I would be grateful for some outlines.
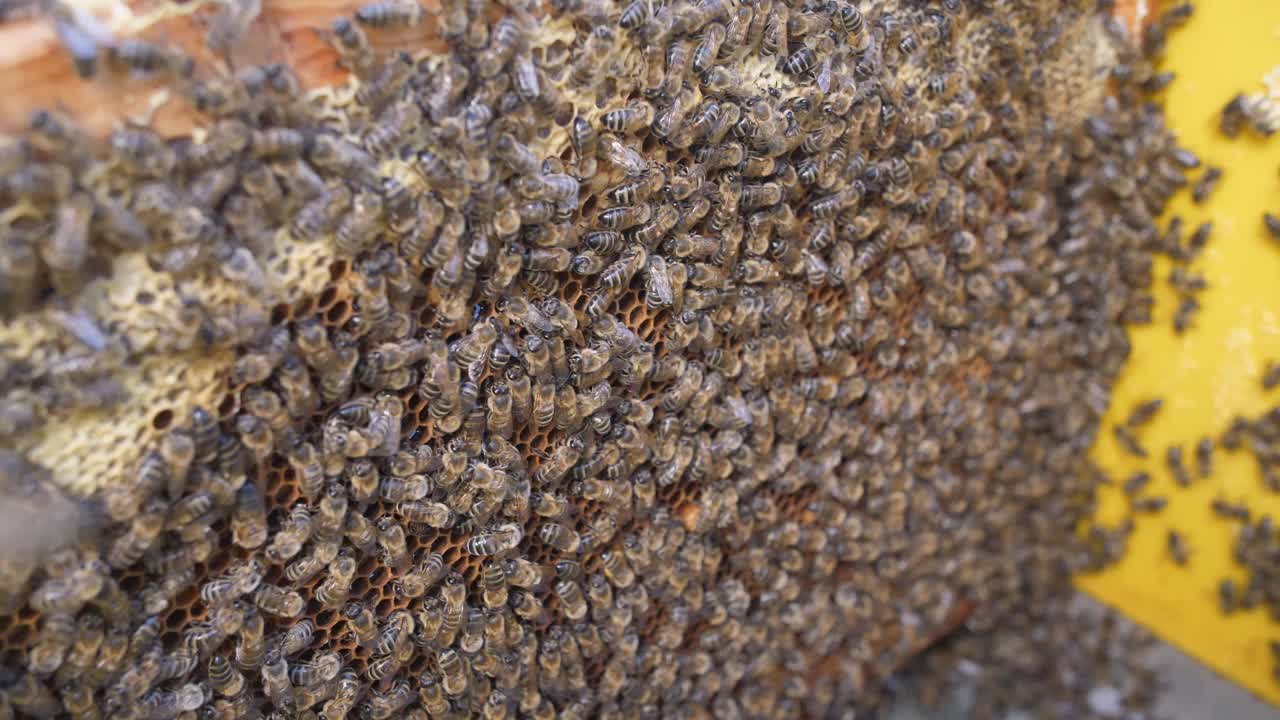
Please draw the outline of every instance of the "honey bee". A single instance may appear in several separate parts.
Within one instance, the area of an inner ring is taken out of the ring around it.
[[[362,190],[356,194],[350,207],[350,211],[342,215],[335,234],[335,244],[339,251],[345,254],[354,256],[367,247],[377,233],[383,210],[382,197],[375,193]]]
[[[341,668],[341,660],[337,653],[321,653],[310,662],[291,665],[288,669],[289,680],[296,687],[305,687],[312,686],[335,679]]]
[[[355,93],[355,101],[375,115],[381,113],[388,103],[394,100],[414,74],[415,64],[409,54],[399,50],[382,62],[370,79],[360,84]],[[364,185],[376,188],[372,166],[357,167],[357,162],[368,159],[367,155],[353,144],[335,139],[331,148],[340,150],[335,156],[324,153],[319,158],[313,151],[313,161],[318,165],[339,173],[344,169],[361,178]],[[330,136],[317,137],[317,149],[321,139]]]
[[[235,650],[235,663],[241,670],[250,671],[260,668],[264,661],[264,620],[261,613],[252,610],[245,615],[238,636],[238,640]]]
[[[1169,555],[1178,566],[1185,566],[1189,558],[1189,549],[1182,534],[1172,528],[1168,530],[1166,545]]]
[[[377,522],[378,544],[382,550],[384,563],[400,572],[407,570],[411,561],[405,541],[405,533],[403,527],[388,517],[383,517]]]
[[[422,6],[414,0],[377,0],[358,7],[353,16],[356,21],[368,26],[381,29],[414,27],[421,23],[424,13]]]
[[[447,570],[442,556],[437,553],[432,553],[401,579],[399,587],[402,594],[407,597],[420,597],[443,578]]]
[[[294,506],[280,528],[272,538],[267,550],[267,556],[274,561],[282,562],[292,558],[300,552],[302,546],[311,536],[313,530],[312,519],[310,513],[305,505],[300,504]]]
[[[55,615],[45,618],[39,641],[29,650],[27,662],[28,670],[37,675],[46,676],[55,672],[63,663],[76,637],[77,627],[74,617],[66,615]]]
[[[1113,434],[1121,447],[1131,454],[1137,457],[1143,458],[1147,457],[1147,452],[1139,442],[1136,436],[1126,427],[1122,425],[1116,425],[1113,429]]]
[[[108,552],[107,561],[113,567],[119,569],[130,567],[137,563],[151,547],[164,527],[168,508],[159,500],[150,501],[130,523],[128,530],[116,539]]]
[[[542,74],[532,55],[527,52],[516,52],[511,60],[511,76],[516,93],[525,103],[533,103],[542,98],[544,91]]]
[[[637,177],[645,174],[649,169],[649,165],[640,153],[623,143],[616,135],[604,135],[599,137],[597,144],[597,153],[598,157],[621,169],[625,174],[631,177]]]
[[[297,592],[286,590],[278,586],[262,583],[254,593],[254,602],[263,611],[276,616],[286,618],[296,618],[304,610],[305,603],[302,598]]]
[[[1280,240],[1280,217],[1269,213],[1263,213],[1263,219],[1265,228],[1273,240]]]
[[[192,683],[183,686],[174,691],[164,690],[155,690],[144,696],[141,700],[141,706],[148,717],[173,717],[185,712],[195,711],[205,703],[204,693],[200,685]]]
[[[339,57],[339,66],[347,69],[362,82],[372,80],[379,66],[377,56],[363,30],[348,18],[339,18],[334,20],[325,36]]]
[[[277,709],[290,712],[294,704],[294,689],[290,681],[288,661],[276,650],[269,650],[266,655],[264,663],[261,668],[261,674],[263,691],[266,696]]]
[[[1196,448],[1196,460],[1197,472],[1202,479],[1208,478],[1212,474],[1213,468],[1213,456],[1214,444],[1211,437],[1205,436],[1198,441]]]
[[[1211,509],[1218,515],[1222,517],[1247,523],[1250,519],[1251,515],[1249,508],[1242,503],[1233,503],[1216,497],[1211,503]]]
[[[171,74],[176,77],[189,77],[194,68],[192,60],[179,50],[167,48],[150,42],[138,39],[125,39],[108,48],[107,59],[115,68],[141,78],[155,77],[165,74]]]
[[[379,485],[379,475],[377,465],[367,458],[359,458],[346,464],[344,475],[346,481],[351,487],[353,499],[359,503],[371,502],[377,493]]]
[[[503,133],[498,138],[495,144],[495,151],[500,159],[506,163],[515,174],[527,176],[535,176],[541,172],[541,161],[533,151],[509,133]]]
[[[210,687],[216,692],[226,697],[234,697],[240,694],[245,688],[245,679],[242,673],[234,667],[225,656],[215,654],[210,658],[207,668],[207,676]]]
[[[322,194],[306,203],[295,216],[290,226],[291,233],[300,240],[314,241],[322,235],[333,232],[351,207],[353,200],[351,190],[345,185],[331,186]]]
[[[548,522],[543,524],[539,529],[538,536],[541,541],[565,555],[571,555],[577,552],[580,542],[579,536],[576,532],[557,523]]]
[[[1136,512],[1148,512],[1152,513],[1161,511],[1167,506],[1167,498],[1158,496],[1156,497],[1150,497],[1134,499],[1131,503],[1131,508]]]
[[[291,626],[274,645],[283,657],[291,657],[311,646],[311,642],[315,637],[315,624],[310,620],[301,620]]]
[[[1203,172],[1192,188],[1192,198],[1195,203],[1202,204],[1206,201],[1216,188],[1222,176],[1222,169],[1215,166],[1209,166]]]
[[[465,664],[457,652],[451,649],[445,649],[436,656],[436,666],[441,678],[441,687],[448,696],[457,697],[466,691],[468,682]]]

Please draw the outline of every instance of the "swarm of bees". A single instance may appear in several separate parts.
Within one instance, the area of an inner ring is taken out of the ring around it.
[[[100,153],[67,116],[43,110],[3,159],[0,289],[12,323],[55,317],[63,333],[36,357],[5,356],[0,438],[22,451],[48,427],[123,411],[138,390],[118,379],[143,362],[226,356],[224,399],[160,412],[127,477],[94,491],[101,531],[2,578],[5,646],[0,713],[72,718],[819,717],[876,704],[882,682],[931,639],[964,624],[939,673],[981,663],[984,713],[1020,706],[1046,716],[1081,717],[1088,689],[1128,663],[1135,646],[1087,632],[1069,602],[1070,575],[1114,562],[1128,531],[1097,526],[1081,537],[1101,475],[1084,459],[1129,346],[1124,324],[1150,321],[1154,220],[1191,165],[1143,94],[1160,86],[1142,47],[1093,2],[788,2],[555,0],[550,6],[447,1],[435,17],[447,54],[375,49],[370,35],[424,22],[424,8],[397,0],[334,21],[325,34],[354,79],[353,92],[305,96],[288,66],[259,64],[227,75],[196,66],[179,49],[121,40],[103,57],[136,73],[163,76],[209,120],[193,137],[168,139],[139,124],[121,125]],[[184,298],[168,332],[144,344],[102,308],[128,267],[161,277]],[[260,8],[228,2],[208,38],[226,49]],[[1102,86],[1102,57],[1116,92],[1057,117],[1068,88]],[[314,271],[283,248],[320,248],[327,284],[313,292],[295,275]],[[204,302],[196,290],[212,285],[246,289],[235,303]],[[1129,702],[1149,703],[1149,683],[1134,682]],[[1161,33],[1190,13],[1181,5],[1162,18]],[[34,452],[23,463],[59,464]]]

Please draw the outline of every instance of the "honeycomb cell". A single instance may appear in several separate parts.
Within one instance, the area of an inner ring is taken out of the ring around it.
[[[346,324],[353,316],[353,309],[348,301],[344,300],[337,300],[326,308],[324,315],[324,322],[331,327],[340,327]]]

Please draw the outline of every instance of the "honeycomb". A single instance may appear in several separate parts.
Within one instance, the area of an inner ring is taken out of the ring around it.
[[[103,75],[163,77],[205,117],[190,136],[171,138],[137,124],[120,125],[102,147],[57,110],[39,112],[5,158],[1,260],[4,484],[13,495],[39,484],[83,500],[91,536],[41,557],[3,563],[0,697],[21,716],[194,717],[821,717],[877,703],[882,682],[936,638],[957,628],[990,641],[992,677],[1034,675],[1006,636],[1061,616],[1071,574],[1106,564],[1105,527],[1080,536],[1099,477],[1083,459],[1128,346],[1124,328],[1148,302],[1155,215],[1182,181],[1173,140],[1138,90],[1151,65],[1092,3],[662,2],[447,3],[437,9],[397,0],[367,5],[318,33],[336,45],[353,80],[304,95],[287,64],[264,62],[221,73],[208,54],[155,43],[104,52]],[[1055,694],[1015,698],[1062,715]],[[439,39],[369,42],[438,31]],[[238,6],[207,9],[215,26]],[[1082,678],[1111,672],[1082,662]]]

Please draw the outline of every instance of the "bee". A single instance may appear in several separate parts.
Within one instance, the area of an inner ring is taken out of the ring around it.
[[[1280,241],[1280,217],[1269,213],[1263,213],[1264,226],[1273,240]]]
[[[67,713],[76,720],[85,720],[101,717],[101,711],[98,706],[94,694],[94,689],[80,681],[74,679],[60,690],[60,698]],[[8,717],[12,717],[12,709],[8,708]]]
[[[210,687],[216,692],[226,697],[235,697],[245,690],[245,679],[242,673],[234,667],[225,656],[215,654],[210,658],[207,668],[207,676]]]
[[[1221,133],[1229,138],[1235,138],[1249,121],[1246,109],[1247,99],[1243,93],[1237,93],[1223,108],[1220,113],[1219,128]]]
[[[626,175],[633,177],[644,175],[649,168],[648,163],[639,152],[624,144],[617,136],[609,134],[599,137],[597,147],[597,156],[622,170]]]
[[[312,241],[325,234],[333,232],[346,213],[350,210],[352,203],[352,192],[345,184],[331,186],[323,193],[306,203],[294,217],[290,226],[291,233],[300,240]]]
[[[247,571],[236,574],[215,578],[208,581],[200,587],[200,599],[209,607],[213,607],[229,605],[243,595],[253,592],[261,582],[262,576],[260,572]]]
[[[500,536],[496,533],[483,533],[471,536],[464,545],[464,550],[469,554],[477,556],[485,556],[494,555],[499,552],[500,544]]]
[[[414,27],[421,23],[424,13],[422,6],[415,0],[376,0],[359,7],[354,14],[354,19],[358,22],[368,26],[381,29]]]
[[[276,616],[286,618],[296,618],[304,610],[305,603],[302,598],[297,592],[286,590],[274,585],[262,583],[254,593],[254,602],[263,611]]]
[[[601,125],[612,132],[626,134],[635,132],[653,123],[654,109],[651,104],[643,100],[632,100],[622,107],[605,112],[601,117]]]
[[[38,675],[45,676],[52,674],[62,665],[76,637],[77,626],[74,618],[68,615],[55,615],[45,618],[39,641],[29,650],[27,664],[29,671]]]
[[[164,527],[168,509],[162,501],[156,499],[149,502],[137,516],[132,519],[128,529],[113,542],[107,556],[107,561],[113,568],[122,569],[135,565],[151,547]]]
[[[378,69],[378,59],[364,31],[348,18],[337,18],[330,24],[330,31],[327,35],[330,44],[339,56],[339,65],[347,69],[361,81],[366,82],[373,79]]]
[[[511,60],[511,71],[512,83],[518,96],[526,103],[533,103],[543,96],[542,75],[531,54],[527,52],[517,52]]]
[[[1184,463],[1182,448],[1175,445],[1168,448],[1166,452],[1166,463],[1176,483],[1182,487],[1189,487],[1192,481],[1191,477]]]
[[[447,570],[443,557],[438,553],[432,553],[421,562],[409,573],[402,578],[400,587],[403,595],[410,598],[422,596],[444,577]]]
[[[294,703],[294,688],[290,680],[288,662],[278,650],[269,650],[266,655],[264,663],[261,668],[261,673],[263,692],[276,708],[283,711],[290,711]]]
[[[192,683],[183,686],[174,691],[164,690],[155,690],[142,697],[140,705],[148,717],[174,717],[182,713],[194,711],[203,705],[205,700],[203,688],[198,684]]]
[[[680,222],[680,212],[674,205],[668,204],[658,205],[656,210],[652,212],[649,220],[634,233],[633,239],[647,248],[654,248],[662,238]]]
[[[441,678],[441,686],[447,696],[457,697],[466,691],[468,682],[465,664],[457,652],[451,649],[445,649],[436,656],[436,666]]]
[[[412,523],[418,523],[437,528],[451,528],[457,521],[457,515],[445,504],[433,501],[407,501],[399,503],[395,506],[395,511],[399,516]]]
[[[54,156],[70,164],[78,162],[87,149],[87,138],[71,119],[61,113],[40,108],[31,114],[29,124],[29,140],[31,147],[47,155]]]
[[[289,681],[296,687],[303,687],[312,686],[335,679],[341,668],[341,660],[337,653],[330,652],[320,654],[310,662],[291,665],[288,669]]]
[[[343,214],[337,226],[335,237],[335,244],[339,251],[347,255],[354,256],[367,247],[372,241],[378,230],[383,210],[383,201],[381,196],[375,193],[362,190],[356,194],[350,206],[350,211]]]
[[[1117,425],[1113,427],[1113,434],[1122,448],[1134,456],[1141,458],[1147,458],[1147,452],[1130,429],[1123,425]]]
[[[1211,437],[1206,436],[1201,438],[1196,447],[1196,460],[1197,472],[1202,479],[1207,478],[1212,474],[1213,466],[1213,457],[1214,443]]]
[[[1202,204],[1206,201],[1216,188],[1222,176],[1222,169],[1215,166],[1207,167],[1193,186],[1192,191],[1192,198],[1195,203]]]
[[[407,570],[411,560],[407,549],[404,528],[389,517],[383,517],[377,522],[378,544],[382,550],[384,563],[401,573]]]
[[[563,554],[571,555],[577,552],[580,542],[580,538],[576,532],[557,523],[549,522],[543,524],[539,529],[538,536],[541,541]]]
[[[635,574],[624,553],[618,550],[607,550],[601,554],[601,568],[606,579],[615,586],[621,589],[625,589],[632,586],[636,579]]]
[[[194,68],[192,60],[180,51],[164,47],[147,41],[136,39],[125,39],[108,48],[107,59],[116,68],[139,77],[154,77],[164,74],[171,74],[177,77],[189,77]]]
[[[346,464],[344,475],[347,483],[351,486],[353,499],[359,503],[371,502],[377,494],[379,483],[378,466],[367,458],[358,458]]]
[[[238,636],[238,640],[235,650],[235,663],[241,670],[250,671],[260,668],[264,661],[264,620],[261,613],[251,609],[244,617]]]
[[[311,138],[303,131],[292,128],[278,127],[249,130],[247,149],[252,158],[262,161],[298,160],[306,151]],[[267,179],[261,175],[265,172],[271,175],[271,182],[275,183],[274,174],[267,165],[255,164],[251,166],[253,172],[257,172],[263,182]],[[242,185],[247,182],[249,171],[241,176]]]
[[[476,68],[481,78],[488,79],[497,76],[508,64],[523,40],[523,32],[518,21],[510,17],[504,17],[494,24],[491,34],[491,41],[489,47],[480,53],[476,61]]]
[[[310,620],[302,620],[293,624],[276,643],[276,649],[285,657],[291,657],[311,646],[311,641],[315,640],[315,624]]]
[[[1241,503],[1232,503],[1217,497],[1211,503],[1211,509],[1219,516],[1233,520],[1248,523],[1251,515],[1249,508],[1245,505]]]
[[[618,21],[619,26],[626,30],[634,31],[640,29],[645,23],[651,19],[653,10],[652,6],[647,4],[641,0],[633,0],[625,6]]]
[[[701,39],[693,51],[691,66],[695,74],[699,76],[704,76],[709,72],[720,55],[728,37],[728,31],[724,23],[714,22],[709,24],[704,28]]]
[[[1241,594],[1235,583],[1232,579],[1224,579],[1220,581],[1218,589],[1220,612],[1224,615],[1229,615],[1235,612],[1239,607],[1241,598]]]
[[[56,213],[53,231],[40,248],[42,258],[55,276],[55,285],[59,275],[73,276],[77,274],[87,259],[90,224],[95,207],[92,197],[84,191],[73,194],[62,202]]]
[[[1130,504],[1132,509],[1136,512],[1148,512],[1152,513],[1161,511],[1167,506],[1167,498],[1157,496],[1153,497],[1140,498],[1132,500]]]
[[[1175,312],[1173,326],[1176,333],[1181,334],[1190,328],[1196,314],[1198,313],[1200,306],[1199,302],[1192,296],[1184,296],[1180,302]]]
[[[494,147],[498,157],[504,161],[513,172],[519,175],[534,176],[540,173],[542,163],[536,154],[527,146],[520,142],[512,135],[508,133],[503,133],[498,138]]]
[[[1151,478],[1150,474],[1144,471],[1140,471],[1135,473],[1126,480],[1123,485],[1123,489],[1126,495],[1133,497],[1140,493],[1146,486],[1149,482]]]
[[[1187,546],[1186,540],[1182,534],[1172,528],[1168,530],[1166,544],[1167,550],[1171,558],[1178,566],[1185,566],[1189,558],[1189,549]]]

